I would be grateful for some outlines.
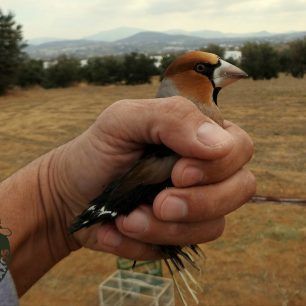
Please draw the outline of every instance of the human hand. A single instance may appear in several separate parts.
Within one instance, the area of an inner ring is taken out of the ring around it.
[[[255,191],[255,180],[253,175],[243,167],[251,157],[253,149],[252,142],[247,134],[237,126],[226,121],[224,130],[199,111],[192,102],[180,97],[173,97],[163,99],[137,100],[126,100],[115,103],[103,112],[92,126],[77,138],[60,148],[55,164],[54,179],[58,195],[63,201],[63,212],[65,216],[66,228],[71,224],[73,219],[88,206],[88,202],[100,194],[112,180],[125,172],[141,155],[146,143],[164,144],[183,157],[173,167],[172,178],[175,187],[164,190],[156,198],[152,207],[143,205],[127,216],[118,217],[114,225],[96,225],[73,234],[75,244],[71,247],[83,246],[93,249],[110,252],[122,256],[135,259],[144,259],[155,258],[160,255],[152,248],[152,244],[174,244],[179,245],[200,243],[212,240],[220,236],[224,228],[224,216],[244,204]]]

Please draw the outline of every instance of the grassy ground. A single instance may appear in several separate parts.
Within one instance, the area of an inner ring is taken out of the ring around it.
[[[305,208],[300,206],[278,206],[266,203],[261,205],[249,204],[227,217],[227,226],[224,236],[216,241],[202,246],[208,258],[204,280],[205,291],[202,297],[202,305],[283,305],[294,306],[306,304],[306,237]],[[250,133],[255,142],[255,155],[250,165],[258,180],[258,193],[287,197],[306,197],[306,140],[306,80],[298,80],[283,76],[277,80],[261,81],[243,80],[220,93],[219,103],[226,118],[237,123]],[[158,85],[155,81],[152,85],[95,87],[85,85],[67,89],[43,90],[38,88],[25,91],[16,91],[5,97],[0,98],[0,179],[3,179],[36,157],[79,134],[90,125],[103,108],[119,99],[153,97]],[[97,286],[105,277],[115,269],[115,259],[112,255],[102,254],[87,250],[80,250],[62,261],[41,279],[21,300],[21,306],[73,305],[88,306],[98,305],[97,294]]]

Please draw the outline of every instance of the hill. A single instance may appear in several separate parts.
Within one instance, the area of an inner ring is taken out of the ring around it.
[[[295,32],[279,34],[272,34],[267,32],[263,32],[242,34],[224,34],[220,32],[208,31],[183,32],[180,30],[175,30],[171,33],[167,33],[147,31],[139,32],[127,37],[113,41],[110,41],[111,34],[115,37],[122,36],[124,31],[119,29],[117,33],[114,29],[114,33],[110,31],[87,37],[86,39],[72,40],[64,40],[48,42],[37,45],[29,45],[25,50],[32,58],[47,59],[51,59],[63,53],[81,58],[86,58],[94,56],[99,56],[115,54],[121,54],[134,51],[155,54],[165,53],[173,51],[196,49],[206,46],[211,43],[220,44],[233,47],[240,45],[247,41],[256,41],[260,42],[264,41],[273,43],[286,42],[306,36],[306,32]],[[138,31],[135,28],[127,29],[125,33]],[[101,37],[108,41],[100,41]]]

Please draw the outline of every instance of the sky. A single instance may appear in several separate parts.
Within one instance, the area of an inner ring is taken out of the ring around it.
[[[195,30],[215,30],[225,32],[233,32],[237,33],[254,32],[265,30],[272,32],[306,31],[306,0],[0,0],[0,9],[6,13],[11,10],[16,16],[16,20],[23,25],[24,37],[28,39],[43,37],[68,38],[72,39],[81,38],[102,31],[124,26],[135,27],[147,30],[160,31],[172,29]]]

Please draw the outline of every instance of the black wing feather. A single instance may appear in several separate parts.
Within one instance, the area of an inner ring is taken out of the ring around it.
[[[147,181],[150,181],[142,167],[145,167],[145,163],[155,163],[162,166],[162,161],[166,161],[166,164],[171,166],[169,173],[171,173],[172,167],[171,163],[174,163],[179,157],[170,149],[163,145],[151,145],[146,146],[142,157],[133,165],[129,171],[116,180],[109,184],[103,192],[96,198],[90,202],[90,206],[82,214],[78,216],[70,227],[68,232],[73,233],[84,227],[88,227],[96,223],[103,223],[111,221],[119,215],[127,215],[141,204],[152,204],[155,198],[159,192],[168,187],[172,187],[173,185],[169,174],[164,180],[153,184],[148,184]]]

